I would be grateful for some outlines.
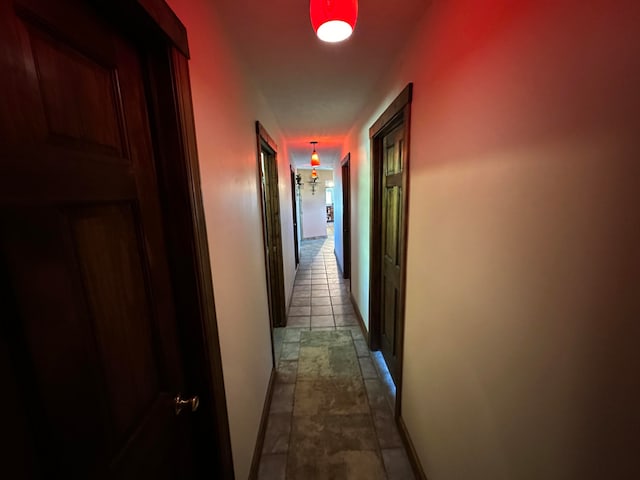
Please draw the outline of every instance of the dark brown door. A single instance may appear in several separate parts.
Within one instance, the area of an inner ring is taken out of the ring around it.
[[[351,264],[351,213],[350,190],[350,155],[347,155],[343,161],[341,166],[342,180],[342,192],[343,206],[342,227],[343,249],[343,277],[346,279],[350,278]]]
[[[298,221],[296,191],[295,170],[291,168],[291,185],[292,207],[293,227],[294,247],[295,265],[296,267],[300,264],[299,249],[298,226]]]
[[[403,191],[405,182],[404,165],[404,156],[405,148],[404,141],[405,131],[403,123],[383,137],[382,212],[382,282],[381,311],[382,315],[381,330],[381,349],[393,378],[397,380],[399,364],[400,336],[398,332],[403,320],[402,261],[402,250],[404,246],[404,230],[403,226],[404,216]]]
[[[0,230],[2,303],[0,372],[8,375],[12,409],[17,416],[3,436],[13,446],[3,452],[3,464],[15,470],[8,478],[185,478],[190,476],[190,415],[175,416],[173,397],[184,388],[171,286],[163,237],[163,219],[157,191],[140,61],[134,48],[80,2],[39,0],[15,2],[0,0],[0,92]]]
[[[283,262],[278,181],[276,145],[261,124],[258,121],[256,125],[258,145],[260,181],[262,201],[267,287],[269,297],[270,319],[272,327],[286,327],[286,308],[285,304]]]

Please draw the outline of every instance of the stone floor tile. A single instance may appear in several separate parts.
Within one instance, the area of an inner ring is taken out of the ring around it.
[[[276,455],[262,455],[258,475],[258,480],[285,480],[286,478],[287,454],[278,454]]]
[[[384,468],[376,444],[372,440],[372,425],[369,415],[351,415],[347,416],[306,416],[293,418],[287,473],[287,478],[302,479],[334,478],[339,479],[363,479],[381,480],[385,478]]]
[[[291,316],[287,318],[287,328],[292,327],[304,327],[309,328],[310,326],[310,316]]]
[[[356,326],[358,325],[358,321],[356,316],[355,315],[351,315],[335,314],[334,317],[336,326]]]
[[[303,329],[299,328],[285,328],[284,331],[284,342],[299,342],[300,340],[300,336],[302,330],[303,332]]]
[[[333,310],[331,306],[332,305],[312,305],[311,310],[311,314],[312,316],[319,315],[333,315]],[[328,298],[326,297],[319,297],[322,298]]]
[[[331,301],[332,305],[351,305],[351,300],[349,296],[343,295],[339,295],[335,296],[331,296]]]
[[[282,349],[280,357],[280,360],[298,360],[300,344],[296,342],[297,343],[283,343]]]
[[[354,306],[345,304],[343,305],[335,305],[333,306],[334,312],[334,314],[339,314],[344,315],[351,314],[351,315],[355,314],[355,312],[353,307]]]
[[[399,434],[397,426],[395,422],[394,416],[387,403],[384,408],[377,408],[372,410],[373,419],[379,443],[381,448],[403,448],[403,444]]]
[[[298,361],[289,361],[281,360],[278,365],[276,373],[276,381],[280,383],[296,383]]]
[[[385,392],[379,379],[366,379],[364,381],[368,398],[369,404],[372,410],[379,409],[390,410],[390,406],[386,398]]]
[[[370,355],[370,351],[368,346],[365,340],[354,340],[354,343],[358,356],[368,356]]]
[[[292,417],[290,413],[273,413],[269,415],[264,440],[262,454],[268,454],[285,453],[288,451]]]
[[[309,296],[301,297],[297,296],[293,296],[291,300],[290,307],[299,306],[307,306],[311,304],[311,297]]]
[[[331,306],[331,298],[328,296],[324,297],[317,297],[311,298],[311,306]]]
[[[293,409],[294,392],[296,385],[292,384],[276,383],[273,389],[273,393],[270,410],[270,414],[281,413],[291,413]]]
[[[294,409],[294,416],[325,415],[348,415],[369,414],[369,407],[364,386],[361,380],[328,378],[328,379],[298,380],[296,384],[296,391]]]
[[[359,361],[363,379],[374,379],[378,378],[378,374],[370,357],[359,357],[358,359]]]
[[[289,309],[289,316],[303,316],[310,315],[311,313],[311,307],[309,306],[291,306]]]
[[[333,315],[311,315],[311,327],[328,327],[335,326],[334,319]]]
[[[394,449],[383,449],[381,453],[383,458],[388,480],[413,480],[415,477],[409,461],[406,452],[403,448],[398,448]]]

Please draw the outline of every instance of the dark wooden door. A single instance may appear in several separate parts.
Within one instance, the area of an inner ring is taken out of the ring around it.
[[[17,2],[0,0],[0,92],[0,226],[2,313],[0,323],[0,372],[8,376],[12,408],[5,415],[17,414],[4,433],[3,467],[13,472],[6,478],[187,478],[191,476],[190,415],[175,416],[173,397],[184,388],[171,285],[163,236],[163,218],[159,202],[140,62],[136,49],[94,14],[83,1],[26,0]]]
[[[292,167],[290,173],[292,204],[293,232],[294,242],[294,249],[295,265],[296,267],[300,264],[299,248],[298,225],[298,220],[296,190],[295,171]]]
[[[261,124],[258,121],[256,125],[257,131],[260,181],[263,217],[267,287],[269,297],[270,321],[272,327],[286,327],[286,303],[284,291],[284,278],[279,196],[276,145]]]
[[[405,209],[404,204],[405,172],[404,166],[405,150],[405,131],[404,124],[400,124],[382,138],[382,256],[381,335],[381,350],[394,380],[398,381],[399,365],[399,353],[401,348],[399,330],[402,326],[403,318],[403,266],[404,230],[403,226]]]
[[[343,249],[343,277],[346,279],[350,278],[351,266],[351,213],[350,190],[350,155],[347,155],[341,166],[342,180],[342,192],[343,206],[342,227]]]

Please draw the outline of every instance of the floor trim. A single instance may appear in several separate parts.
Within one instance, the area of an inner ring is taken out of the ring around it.
[[[400,415],[396,421],[399,433],[404,445],[412,468],[417,479],[422,480],[428,480],[422,466],[408,432],[403,419]]]
[[[271,372],[261,418],[253,456],[249,475],[249,479],[253,480],[257,479],[264,441],[268,420],[273,392],[276,376],[276,368],[274,367]]]

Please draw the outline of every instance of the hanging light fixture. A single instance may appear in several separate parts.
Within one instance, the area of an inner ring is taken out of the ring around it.
[[[311,161],[310,163],[312,167],[320,166],[320,161],[319,156],[316,150],[315,145],[319,142],[315,141],[312,141],[309,143],[313,145],[313,151],[311,157]]]
[[[358,4],[357,0],[310,0],[310,16],[312,25],[319,39],[323,41],[333,43],[342,41],[351,36],[356,24],[358,13]]]

